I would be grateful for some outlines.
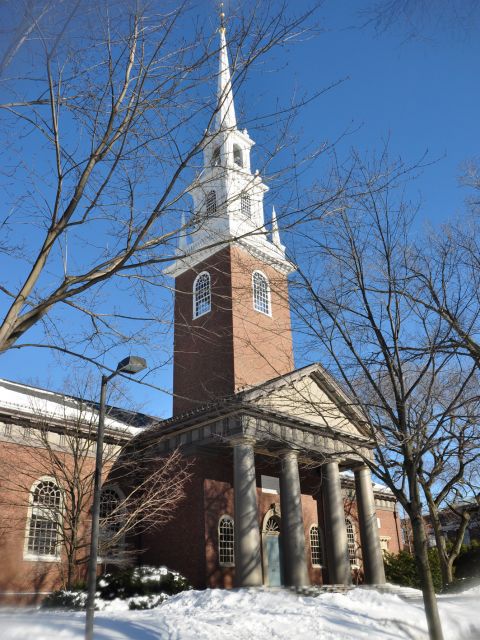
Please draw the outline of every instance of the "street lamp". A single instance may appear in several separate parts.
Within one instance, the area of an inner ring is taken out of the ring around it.
[[[103,456],[104,424],[105,420],[106,392],[107,385],[110,380],[120,373],[135,374],[145,369],[147,364],[145,359],[137,356],[129,356],[118,363],[116,371],[107,376],[102,374],[98,427],[97,435],[92,514],[90,553],[87,577],[88,594],[87,598],[86,611],[85,640],[92,640],[95,603],[98,545],[99,535],[99,523]]]

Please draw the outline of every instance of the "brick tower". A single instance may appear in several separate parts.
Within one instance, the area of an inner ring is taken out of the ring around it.
[[[250,154],[253,143],[246,130],[237,128],[224,26],[221,26],[217,111],[203,149],[203,168],[190,187],[189,192],[193,199],[194,230],[189,239],[181,239],[176,260],[165,272],[175,278],[173,414],[178,414],[231,394],[247,385],[255,385],[294,369],[287,278],[294,266],[285,258],[285,248],[281,243],[274,209],[271,234],[267,234],[264,221],[263,196],[268,189],[257,172],[251,173]]]

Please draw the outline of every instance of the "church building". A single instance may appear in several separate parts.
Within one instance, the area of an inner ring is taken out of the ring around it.
[[[203,167],[188,189],[193,199],[193,232],[180,239],[176,257],[165,272],[175,281],[173,418],[162,420],[118,410],[112,411],[107,421],[107,443],[114,453],[128,443],[150,442],[163,455],[178,449],[190,462],[191,479],[173,520],[135,538],[139,563],[165,565],[184,574],[194,587],[310,586],[328,584],[349,585],[354,580],[378,585],[385,581],[382,550],[397,552],[400,547],[394,497],[388,489],[373,484],[368,466],[373,446],[368,437],[364,416],[352,403],[341,386],[319,363],[295,369],[290,318],[288,276],[296,269],[286,256],[274,209],[267,229],[264,212],[264,196],[268,190],[258,172],[251,169],[251,154],[254,141],[237,124],[224,25],[218,30],[220,39],[217,108],[203,148]],[[61,516],[63,488],[47,472],[34,469],[26,452],[37,452],[38,465],[46,459],[32,434],[48,432],[47,445],[61,452],[68,421],[74,420],[80,400],[15,383],[0,380],[0,467],[14,471],[0,475],[0,522],[19,522],[14,533],[0,526],[0,601],[32,601],[60,585],[66,562],[58,548],[58,520],[49,517],[54,512]],[[29,467],[23,495],[7,504],[5,486],[24,467]],[[96,425],[96,404],[87,402],[90,423]],[[108,487],[110,501],[116,488]]]
[[[370,472],[363,461],[371,456],[364,417],[351,403],[340,385],[317,363],[295,371],[288,297],[288,275],[296,268],[287,258],[273,209],[270,234],[265,225],[263,198],[268,189],[259,174],[251,170],[252,139],[237,124],[224,25],[219,28],[220,50],[216,114],[203,149],[203,167],[189,189],[194,203],[194,232],[179,243],[177,260],[165,270],[175,281],[175,298],[173,416],[141,437],[159,437],[158,447],[166,453],[178,447],[193,460],[193,474],[188,500],[172,523],[142,539],[143,562],[169,564],[184,573],[196,587],[280,585],[301,586],[324,583],[351,584],[353,573],[361,569],[366,583],[377,584],[385,582],[380,535],[383,520],[392,530],[394,498],[383,500],[384,511],[377,513]],[[349,476],[356,489],[354,499],[346,490]]]

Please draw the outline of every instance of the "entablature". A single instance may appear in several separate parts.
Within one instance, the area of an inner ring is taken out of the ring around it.
[[[310,462],[317,461],[319,464],[327,459],[337,459],[344,465],[357,464],[366,458],[371,458],[371,446],[366,438],[353,437],[349,434],[343,434],[282,415],[269,414],[248,407],[234,411],[225,408],[225,413],[219,415],[219,411],[214,415],[196,415],[193,419],[186,416],[170,425],[161,424],[143,435],[152,438],[158,437],[158,452],[167,453],[179,448],[186,454],[198,452],[203,448],[222,450],[231,447],[234,441],[240,438],[248,438],[255,441],[255,451],[263,455],[277,457],[287,448],[298,450],[300,458]]]

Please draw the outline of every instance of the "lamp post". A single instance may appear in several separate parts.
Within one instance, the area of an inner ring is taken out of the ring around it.
[[[86,608],[85,640],[92,640],[95,603],[97,564],[99,532],[99,524],[103,455],[104,425],[105,420],[106,394],[107,385],[110,380],[120,373],[135,374],[145,369],[147,365],[145,359],[135,356],[129,356],[118,363],[116,371],[107,376],[102,374],[99,414],[96,447],[96,456],[94,477],[90,553],[87,577],[88,594]]]

